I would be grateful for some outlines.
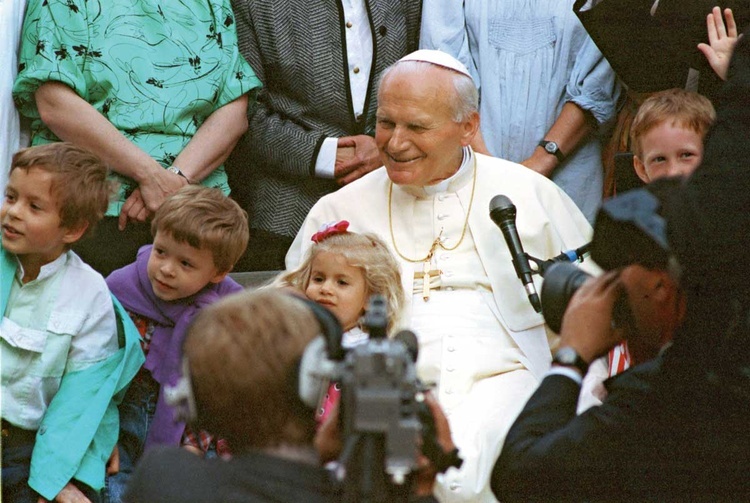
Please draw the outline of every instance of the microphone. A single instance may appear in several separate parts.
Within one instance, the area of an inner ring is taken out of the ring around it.
[[[517,275],[521,281],[527,293],[530,303],[536,312],[541,312],[542,307],[532,279],[532,270],[530,266],[528,257],[524,251],[516,227],[516,207],[506,195],[497,195],[492,198],[489,206],[491,219],[501,230],[512,257],[512,261]]]

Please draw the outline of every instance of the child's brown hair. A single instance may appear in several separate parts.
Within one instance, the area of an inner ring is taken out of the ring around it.
[[[226,297],[202,310],[191,326],[185,340],[183,351],[188,363],[196,401],[200,426],[225,437],[232,447],[240,450],[269,448],[281,445],[311,445],[314,432],[314,414],[304,406],[298,395],[298,370],[301,357],[306,347],[321,331],[321,327],[308,306],[291,294],[274,289],[263,289],[254,291],[245,291]]]
[[[676,88],[659,92],[646,99],[639,108],[633,121],[630,132],[631,148],[634,155],[642,158],[642,152],[639,140],[652,129],[665,122],[670,121],[684,128],[692,130],[703,137],[706,133],[716,117],[714,107],[708,99],[700,94],[682,89]]]
[[[152,236],[161,231],[167,233],[178,242],[185,242],[196,249],[209,249],[212,253],[215,267],[221,272],[229,272],[245,251],[249,238],[248,218],[246,212],[233,200],[225,195],[218,189],[192,185],[187,185],[167,199],[156,212],[151,225]]]
[[[100,158],[87,150],[68,142],[57,142],[18,150],[13,156],[10,170],[11,174],[16,169],[28,170],[32,168],[40,169],[53,175],[51,190],[57,201],[62,227],[68,229],[77,229],[84,225],[88,226],[82,236],[91,232],[106,212],[113,189],[113,183],[107,179],[108,169]]]

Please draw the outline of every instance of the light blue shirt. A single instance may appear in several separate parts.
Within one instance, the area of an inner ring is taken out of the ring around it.
[[[442,50],[460,59],[469,69],[481,91],[480,115],[482,135],[492,155],[519,163],[529,157],[555,121],[566,102],[572,102],[591,113],[600,124],[614,117],[619,90],[614,72],[589,37],[572,10],[574,0],[467,0],[463,2],[440,0],[424,0],[420,47]],[[564,152],[569,158],[553,173],[553,180],[568,193],[591,222],[601,200],[603,180],[600,140],[593,137],[574,153]]]
[[[16,426],[30,430],[37,430],[50,403],[58,391],[64,374],[79,371],[108,358],[118,350],[117,327],[113,303],[104,279],[86,264],[72,251],[68,251],[52,262],[43,266],[37,278],[25,284],[21,282],[23,272],[20,262],[11,285],[7,308],[0,324],[0,346],[2,366],[2,417]]]

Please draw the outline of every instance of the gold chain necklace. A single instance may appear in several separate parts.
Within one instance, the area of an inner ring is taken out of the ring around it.
[[[464,224],[461,235],[455,246],[449,248],[444,246],[441,241],[442,230],[432,244],[426,256],[420,259],[412,259],[402,254],[397,245],[393,229],[392,212],[392,196],[393,182],[389,183],[388,204],[388,211],[390,234],[394,249],[401,258],[412,263],[416,263],[430,261],[438,246],[446,251],[452,251],[458,248],[464,239],[468,226],[469,217],[473,203],[475,193],[477,173],[477,166],[476,157],[473,158],[473,173],[472,190]]]
[[[475,191],[477,174],[477,166],[476,159],[474,157],[472,189],[466,216],[461,235],[455,246],[449,248],[444,246],[441,241],[442,229],[432,244],[426,256],[421,259],[412,259],[402,254],[398,248],[393,230],[392,209],[392,195],[393,183],[390,181],[388,197],[388,211],[390,234],[394,249],[401,258],[412,263],[416,263],[423,262],[423,272],[415,272],[414,279],[422,279],[422,294],[424,302],[430,299],[430,282],[431,278],[442,274],[442,270],[431,270],[431,260],[438,246],[447,251],[452,251],[458,248],[464,239],[468,226],[469,217],[473,203]]]

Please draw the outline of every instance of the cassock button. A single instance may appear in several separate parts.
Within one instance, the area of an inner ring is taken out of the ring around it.
[[[381,37],[382,37],[386,36],[387,30],[388,29],[384,26],[381,26],[379,29],[379,33]]]

